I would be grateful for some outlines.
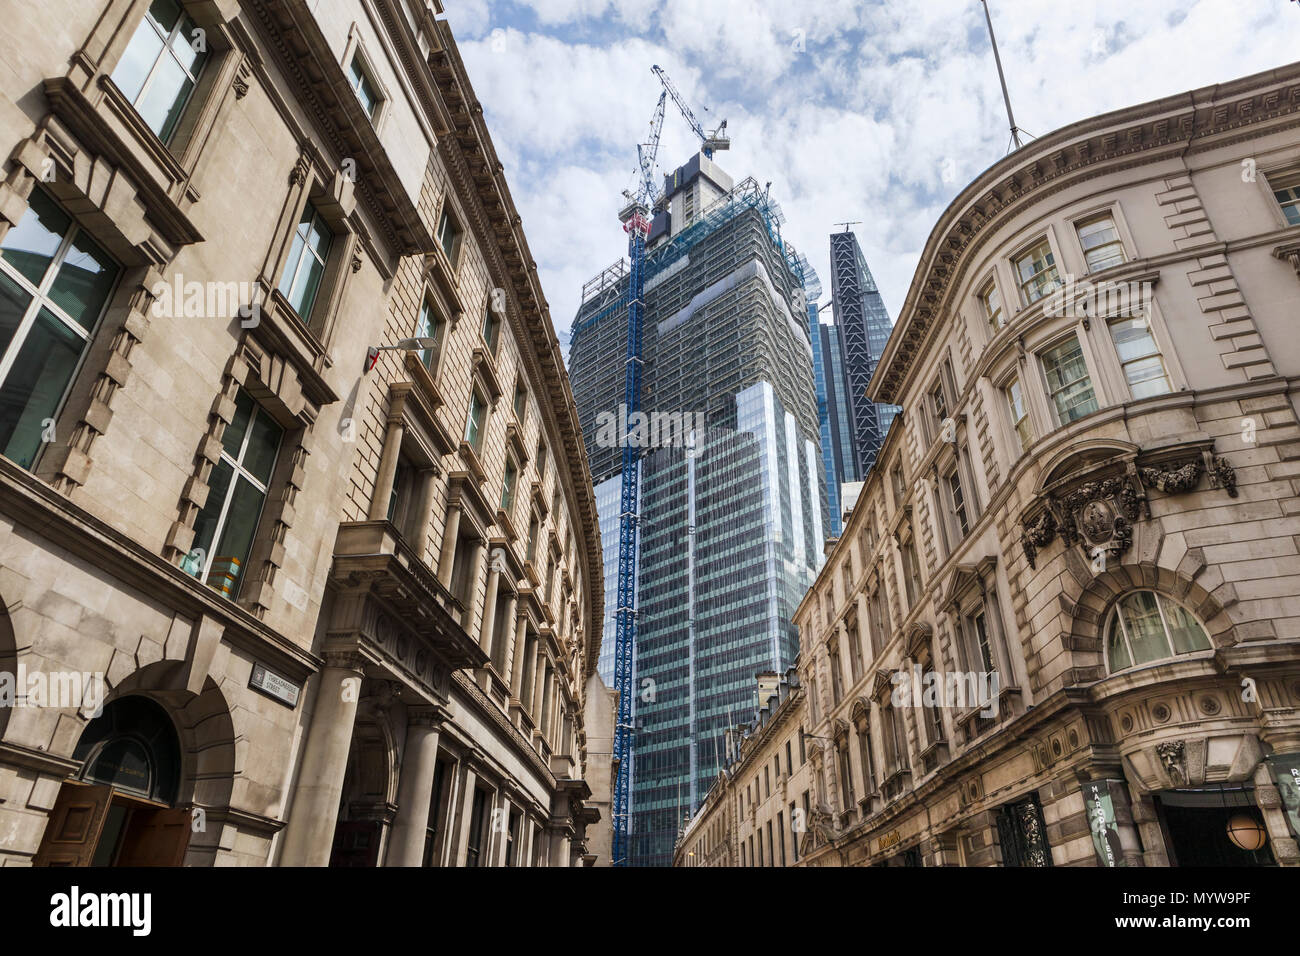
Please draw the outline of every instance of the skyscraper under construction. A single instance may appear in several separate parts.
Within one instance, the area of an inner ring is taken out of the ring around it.
[[[807,264],[781,237],[781,210],[752,178],[737,183],[709,158],[700,153],[667,177],[663,196],[656,206],[646,263],[642,403],[646,421],[641,469],[630,856],[633,865],[670,865],[674,839],[683,820],[698,804],[725,760],[725,729],[753,717],[758,672],[783,672],[793,663],[799,643],[791,616],[821,564],[824,533],[825,483],[804,285],[815,281]],[[627,334],[628,265],[622,259],[587,283],[571,332],[570,373],[593,473],[605,553],[606,626],[614,633],[622,456],[620,419]],[[607,641],[599,664],[603,676],[612,681],[614,641]]]

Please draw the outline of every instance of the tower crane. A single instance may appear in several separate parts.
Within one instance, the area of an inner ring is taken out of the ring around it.
[[[623,434],[622,475],[621,483],[614,684],[618,699],[613,755],[617,768],[612,814],[613,832],[612,865],[628,866],[632,753],[632,680],[636,635],[636,580],[640,450]],[[707,133],[665,73],[657,64],[651,68],[664,87],[651,120],[649,141],[638,145],[638,171],[635,192],[624,190],[626,204],[618,214],[629,243],[628,311],[624,401],[629,423],[641,408],[642,332],[647,241],[652,222],[651,216],[660,192],[655,180],[655,167],[667,97],[671,98],[702,143],[705,156],[729,148],[725,119],[715,131]]]

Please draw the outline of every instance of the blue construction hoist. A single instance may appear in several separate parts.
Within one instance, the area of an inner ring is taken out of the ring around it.
[[[640,452],[624,434],[623,443],[616,622],[614,683],[618,698],[613,755],[618,767],[612,813],[613,832],[612,865],[627,866],[631,784],[633,673],[636,631],[636,578]],[[671,97],[696,134],[701,138],[705,155],[711,157],[714,150],[729,149],[725,119],[715,132],[707,133],[658,65],[651,68],[664,87],[652,118],[649,141],[638,145],[638,180],[635,193],[625,190],[626,204],[618,215],[628,236],[630,265],[627,298],[628,317],[624,400],[629,422],[641,406],[643,292],[647,241],[659,192],[654,173],[667,97]]]

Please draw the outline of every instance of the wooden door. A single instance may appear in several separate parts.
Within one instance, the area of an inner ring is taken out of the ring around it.
[[[191,832],[192,811],[184,808],[177,809],[136,806],[131,812],[121,843],[121,848],[114,863],[116,867],[138,866],[181,867],[183,863]]]
[[[106,785],[85,784],[68,781],[63,784],[50,814],[41,844],[33,861],[33,866],[89,866],[93,859],[112,797],[112,788]]]
[[[378,854],[381,831],[379,821],[340,821],[336,826],[335,835],[329,867],[375,867],[378,863]]]

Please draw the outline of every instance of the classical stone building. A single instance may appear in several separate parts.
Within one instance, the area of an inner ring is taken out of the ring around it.
[[[596,512],[577,415],[533,260],[472,89],[437,1],[110,0],[33,6],[0,35],[0,475],[0,700],[0,839],[4,864],[369,865],[573,865],[588,861],[585,830],[597,817],[585,779],[585,694],[599,651],[603,597]]]
[[[1300,436],[1296,394],[1300,371],[1294,316],[1300,297],[1300,64],[1089,119],[1034,141],[991,167],[957,196],[934,229],[869,392],[871,399],[903,406],[838,541],[797,615],[814,806],[801,839],[800,865],[1296,865],[1300,806]]]
[[[720,771],[700,808],[684,826],[675,847],[673,865],[690,867],[767,866],[793,866],[799,864],[804,832],[816,817],[813,768],[808,759],[808,738],[805,730],[806,696],[800,685],[797,665],[784,675],[766,674],[759,676],[760,706],[753,722],[733,729],[726,744],[727,766]]]

